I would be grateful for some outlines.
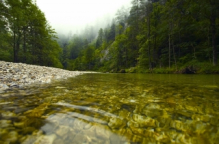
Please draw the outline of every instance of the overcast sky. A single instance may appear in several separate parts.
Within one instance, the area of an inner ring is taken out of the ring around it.
[[[116,11],[124,5],[128,7],[130,6],[130,4],[131,0],[36,0],[39,7],[45,14],[46,17],[52,27],[56,29],[57,32],[62,33],[67,33],[72,30],[72,33],[76,33],[82,29],[84,29],[86,25],[91,25],[104,22],[107,18],[110,19],[114,16]]]

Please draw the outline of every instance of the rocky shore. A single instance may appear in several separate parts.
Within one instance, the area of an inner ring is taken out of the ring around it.
[[[21,63],[16,63],[0,61],[0,93],[5,90],[11,88],[18,87],[18,88],[32,84],[39,83],[49,83],[53,80],[61,79],[65,79],[69,77],[74,77],[76,76],[88,72],[70,71],[57,68],[53,68],[49,67],[32,65]]]

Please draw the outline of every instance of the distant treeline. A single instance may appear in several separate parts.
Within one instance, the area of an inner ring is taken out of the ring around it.
[[[218,62],[219,32],[219,0],[132,0],[132,4],[130,8],[122,8],[118,10],[114,20],[105,28],[101,28],[97,35],[92,27],[88,28],[83,35],[65,36],[59,36],[58,44],[55,31],[48,25],[44,15],[36,5],[29,0],[0,0],[0,60],[20,62],[58,67],[62,67],[71,70],[87,70],[121,72],[127,71],[130,72],[146,72],[167,73],[187,71],[193,73],[199,72],[208,73],[219,73]]]
[[[192,72],[214,73],[219,72],[217,67],[218,61],[219,31],[219,1],[217,0],[165,0],[133,0],[131,8],[127,10],[123,8],[119,9],[113,22],[106,28],[100,29],[97,37],[93,39],[91,43],[85,36],[75,35],[67,41],[60,39],[59,43],[63,49],[62,62],[65,68],[72,70],[89,70],[112,71],[117,72],[123,70],[123,69],[130,72],[149,72],[154,71],[158,73],[173,72],[179,72],[188,69]]]
[[[50,27],[45,17],[43,12],[30,0],[0,0],[0,60],[17,62],[21,62],[25,63],[58,67],[62,68],[62,65],[60,61],[60,55],[62,50],[57,42],[56,38],[56,34],[54,30]]]

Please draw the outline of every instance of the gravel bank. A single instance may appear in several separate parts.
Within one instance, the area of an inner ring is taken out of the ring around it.
[[[89,72],[71,71],[61,69],[48,67],[42,66],[31,65],[22,63],[16,63],[0,61],[0,93],[5,90],[9,88],[20,87],[26,86],[35,83],[49,83],[53,80],[61,79],[65,79],[69,77],[74,77],[76,76],[84,73],[88,73]]]

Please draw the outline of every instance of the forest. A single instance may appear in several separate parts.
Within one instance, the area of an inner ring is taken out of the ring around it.
[[[90,71],[113,72],[170,73],[219,73],[218,61],[219,33],[219,0],[132,0],[131,7],[118,9],[115,17],[110,24],[106,27],[101,28],[96,32],[93,27],[88,28],[81,34],[70,36],[57,34],[48,23],[42,11],[30,0],[0,0],[0,60],[18,62],[56,67],[72,70]]]
[[[30,0],[0,0],[0,60],[8,61],[19,62],[30,64],[41,65],[61,68],[63,67],[60,61],[60,55],[63,51],[57,42],[57,35],[55,31],[48,23],[43,12]]]

